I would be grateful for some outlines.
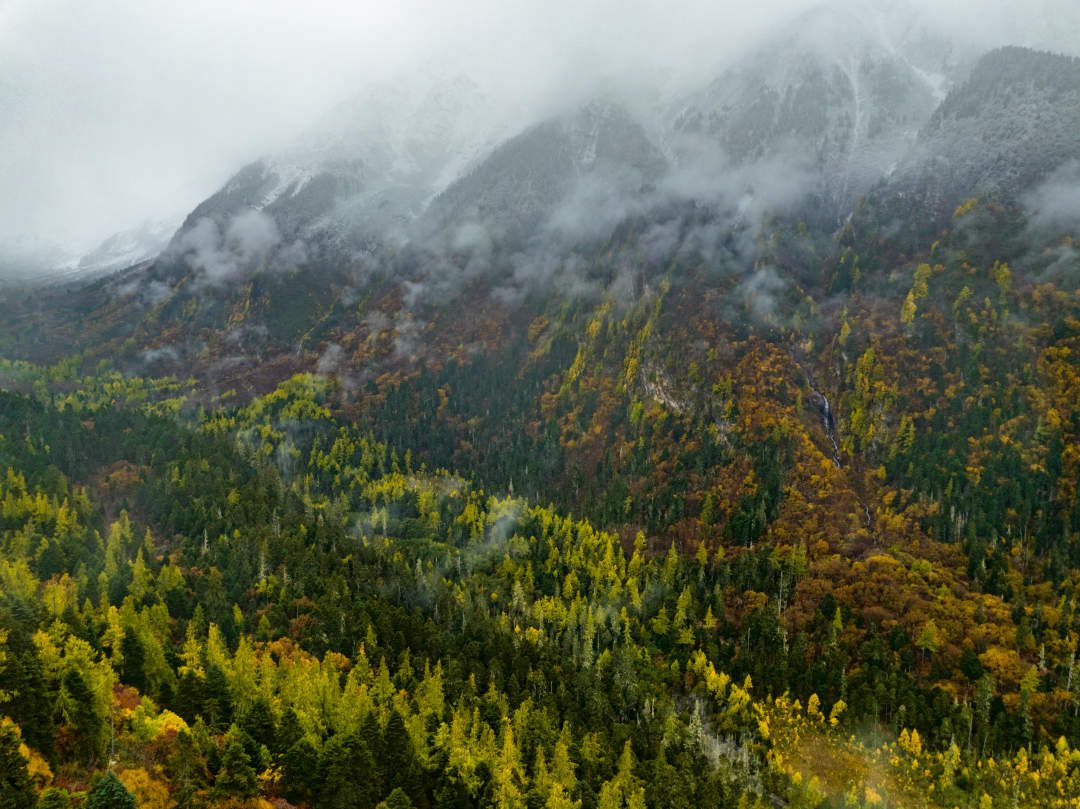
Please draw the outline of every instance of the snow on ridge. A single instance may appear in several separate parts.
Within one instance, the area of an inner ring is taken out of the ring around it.
[[[266,172],[277,178],[276,184],[265,194],[256,208],[260,210],[266,208],[286,195],[295,196],[313,177],[315,173],[313,167],[281,162],[271,159],[266,162]]]

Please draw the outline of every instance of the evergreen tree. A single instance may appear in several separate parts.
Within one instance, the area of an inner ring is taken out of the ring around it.
[[[377,809],[413,809],[414,804],[405,792],[400,788],[395,788],[386,798],[378,804]]]
[[[142,693],[147,693],[147,685],[144,667],[145,663],[145,651],[142,642],[132,630],[129,628],[124,631],[121,647],[123,663],[120,675],[123,682],[136,688]]]
[[[27,763],[19,751],[20,739],[12,726],[6,723],[0,725],[0,809],[32,809],[36,803],[36,795],[28,772]]]
[[[242,714],[238,723],[240,728],[258,744],[263,745],[272,750],[277,741],[278,732],[277,725],[272,709],[265,699],[257,697],[246,711]]]
[[[378,801],[379,787],[372,777],[376,770],[376,763],[367,745],[356,734],[344,737],[333,737],[325,745],[319,760],[318,779],[320,786],[318,804],[321,809],[355,809],[359,807],[371,807]]]
[[[284,711],[277,731],[268,746],[274,755],[281,755],[290,749],[303,738],[303,730],[300,724],[299,719],[294,709],[290,706]]]
[[[280,758],[280,766],[284,782],[286,798],[293,802],[309,801],[319,784],[319,753],[307,738],[299,738]]]
[[[618,761],[616,776],[604,783],[600,791],[598,805],[599,809],[642,809],[646,806],[645,795],[645,790],[640,781],[634,774],[634,757],[631,742],[627,740]]]
[[[231,724],[233,711],[231,695],[229,689],[227,677],[220,667],[212,663],[207,666],[205,679],[203,683],[203,691],[204,695],[202,713],[208,724],[215,728],[221,728]]]
[[[136,802],[134,797],[117,777],[111,771],[100,779],[87,796],[86,809],[136,809]]]
[[[70,809],[73,805],[71,795],[67,790],[59,788],[49,788],[42,793],[37,803],[37,809]]]
[[[179,678],[174,701],[174,710],[188,722],[193,722],[197,716],[204,714],[204,704],[206,693],[205,680],[195,672],[189,669],[184,671]]]
[[[22,730],[23,737],[27,744],[47,757],[53,756],[55,744],[55,727],[53,716],[55,692],[49,688],[41,662],[33,647],[30,633],[19,627],[9,631],[6,646],[6,658],[0,669],[0,693],[5,693],[12,698],[3,705],[3,712],[11,717]]]
[[[219,796],[252,797],[258,794],[258,780],[250,758],[244,747],[241,731],[233,724],[225,736],[220,768],[215,779],[214,790]]]
[[[188,806],[198,791],[206,786],[209,779],[205,759],[200,749],[194,733],[183,729],[175,739],[171,747],[171,754],[167,763],[167,770],[174,788],[174,796],[181,807]]]
[[[404,719],[396,709],[391,715],[383,736],[382,748],[379,763],[381,772],[385,774],[386,788],[400,788],[413,797],[418,797],[420,785],[420,767],[415,755],[413,745],[405,726]]]
[[[105,723],[96,708],[94,695],[80,671],[70,667],[64,674],[62,680],[61,697],[64,716],[76,732],[75,754],[81,761],[93,761],[102,755],[107,740]]]

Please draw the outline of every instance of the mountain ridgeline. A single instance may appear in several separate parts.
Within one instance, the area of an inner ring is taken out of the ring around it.
[[[1009,46],[969,60],[920,30],[889,39],[856,16],[822,9],[808,14],[695,92],[646,104],[612,94],[525,126],[498,117],[478,87],[463,77],[417,92],[388,86],[345,105],[287,153],[252,162],[191,212],[158,257],[100,277],[0,292],[0,717],[0,753],[26,765],[23,795],[60,802],[126,789],[146,805],[368,807],[1073,806],[1080,785],[1080,249],[1080,59]]]

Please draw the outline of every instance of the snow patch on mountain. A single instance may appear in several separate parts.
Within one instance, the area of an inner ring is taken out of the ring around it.
[[[679,140],[697,145],[708,141],[732,163],[743,164],[767,158],[784,158],[820,176],[818,192],[835,215],[840,215],[906,152],[940,100],[949,82],[950,63],[926,42],[932,37],[919,27],[902,27],[881,18],[884,11],[851,3],[838,3],[815,8],[780,30],[773,37],[702,90],[690,96],[674,114],[671,140],[678,160],[698,160],[693,150],[688,155]]]

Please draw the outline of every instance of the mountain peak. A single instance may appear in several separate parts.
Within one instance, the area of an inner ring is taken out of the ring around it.
[[[863,193],[901,159],[942,96],[949,79],[938,71],[941,65],[915,64],[921,31],[915,27],[903,32],[900,40],[887,39],[882,21],[851,3],[835,3],[812,8],[693,96],[675,119],[675,135],[709,141],[733,164],[786,160],[818,177],[816,194],[826,201],[826,209],[838,218]]]

